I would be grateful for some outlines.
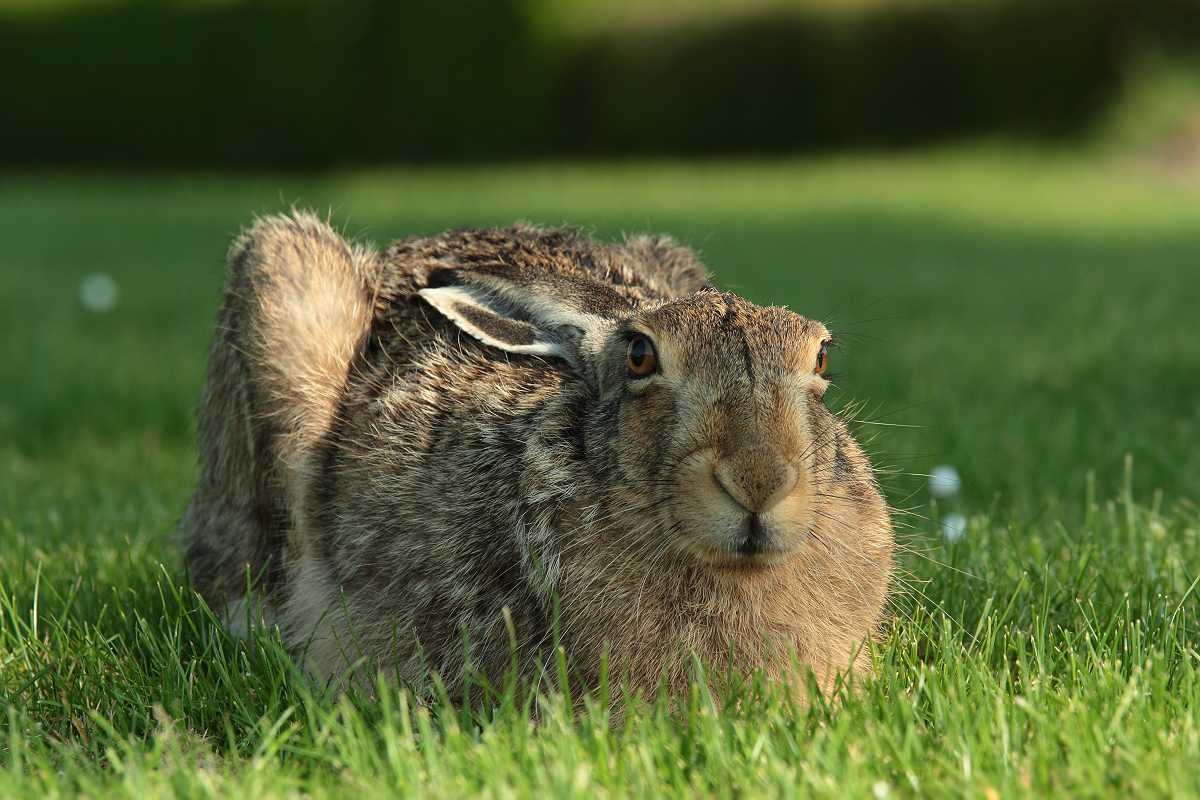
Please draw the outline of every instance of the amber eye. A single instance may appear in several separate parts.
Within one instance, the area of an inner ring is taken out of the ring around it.
[[[826,370],[828,359],[827,346],[823,344],[817,356],[815,371],[817,375],[823,375]]]
[[[656,357],[653,346],[647,337],[638,336],[631,340],[627,352],[627,358],[630,369],[633,374],[640,377],[647,376],[656,370]]]

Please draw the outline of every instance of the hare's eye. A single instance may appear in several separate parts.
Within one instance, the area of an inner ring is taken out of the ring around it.
[[[656,370],[656,355],[652,344],[646,337],[638,336],[631,340],[627,352],[627,359],[630,370],[636,376],[643,377],[648,375]]]
[[[825,374],[828,360],[827,346],[823,343],[821,348],[817,356],[815,370],[816,374],[821,375]]]

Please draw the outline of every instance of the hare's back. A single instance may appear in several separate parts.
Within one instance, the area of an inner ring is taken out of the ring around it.
[[[708,286],[708,271],[690,249],[677,245],[669,235],[633,236],[620,243],[595,242],[575,228],[543,229],[522,222],[500,229],[462,229],[431,237],[413,237],[393,243],[381,255],[383,273],[378,293],[384,303],[451,279],[446,272],[461,276],[476,272],[503,272],[511,276],[525,275],[529,285],[573,279],[610,287],[634,303],[682,297]]]

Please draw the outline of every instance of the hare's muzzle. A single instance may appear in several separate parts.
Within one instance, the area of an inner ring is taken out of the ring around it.
[[[777,505],[793,491],[799,479],[799,471],[779,454],[764,446],[759,446],[737,453],[734,457],[721,459],[714,467],[713,479],[728,495],[748,512],[758,514],[769,510]]]
[[[676,507],[679,537],[676,543],[703,561],[715,565],[763,565],[777,563],[788,558],[802,547],[812,522],[812,505],[802,467],[789,461],[780,450],[761,440],[730,453],[708,448],[693,453],[681,463],[678,475],[679,491],[689,499]]]
[[[756,561],[773,561],[785,556],[792,551],[792,543],[779,527],[776,514],[772,514],[795,490],[800,480],[800,471],[775,449],[764,445],[745,448],[718,460],[712,470],[712,480],[736,505],[725,503],[725,528],[728,538],[725,543],[731,557]]]

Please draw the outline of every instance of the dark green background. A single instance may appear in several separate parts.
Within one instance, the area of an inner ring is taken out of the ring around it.
[[[689,18],[677,24],[603,29],[575,35],[549,32],[535,23],[532,0],[259,0],[185,4],[168,0],[134,0],[53,13],[0,13],[0,60],[5,122],[0,127],[0,166],[87,165],[307,168],[360,164],[564,156],[760,154],[855,147],[897,147],[990,134],[1062,140],[1085,132],[1118,94],[1129,62],[1141,53],[1192,49],[1200,39],[1200,5],[1192,0],[948,0],[873,4],[861,9],[769,9],[746,15]]]

